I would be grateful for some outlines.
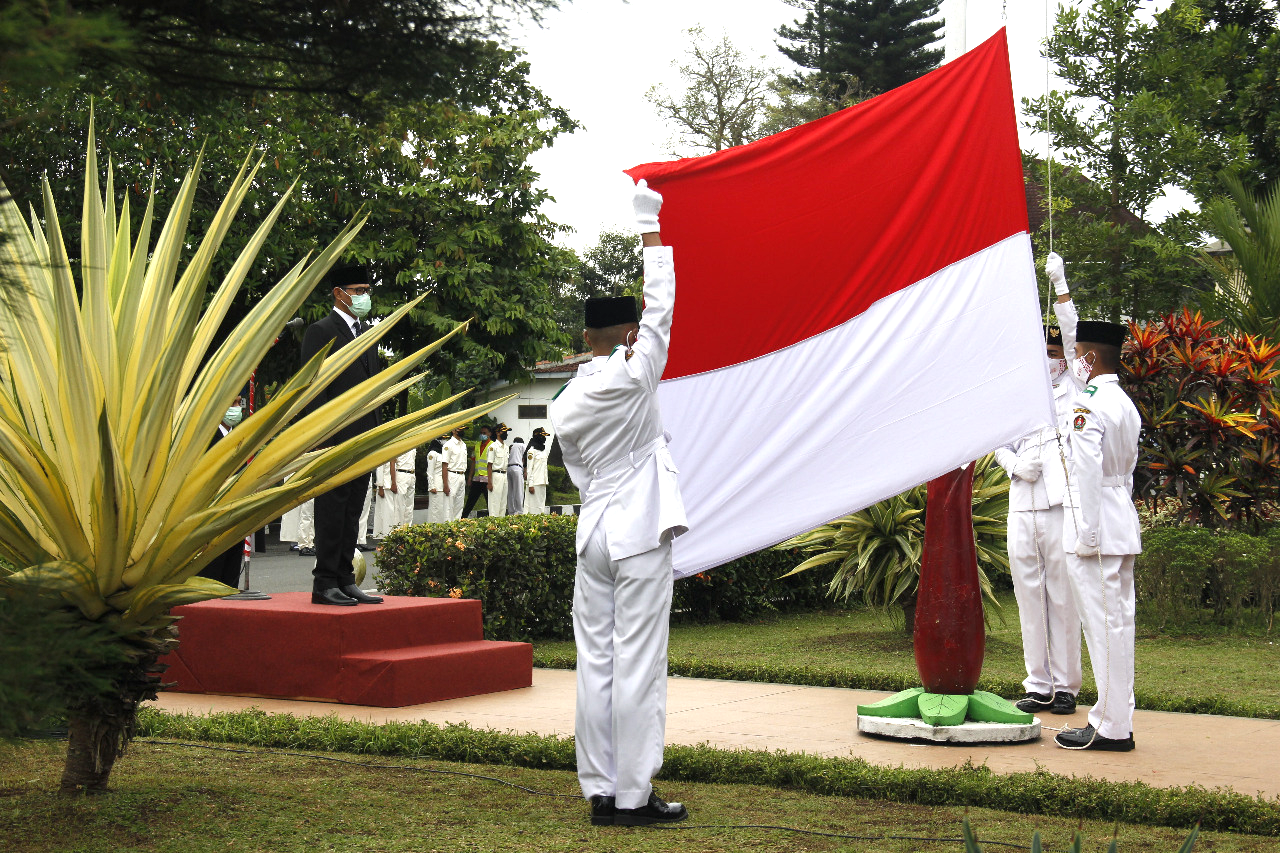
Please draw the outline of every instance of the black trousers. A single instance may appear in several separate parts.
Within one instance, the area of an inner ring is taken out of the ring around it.
[[[359,520],[368,491],[370,475],[366,474],[316,497],[314,501],[314,513],[316,564],[313,570],[313,591],[320,591],[355,584],[355,579],[352,558],[357,545]]]
[[[198,576],[219,581],[229,586],[238,588],[243,565],[244,543],[240,541],[216,558],[212,562],[199,572]]]
[[[462,514],[462,518],[467,518],[481,496],[487,496],[488,492],[488,482],[477,482],[473,480],[468,485],[467,496]]]

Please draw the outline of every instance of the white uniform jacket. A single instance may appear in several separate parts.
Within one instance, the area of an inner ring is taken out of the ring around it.
[[[1115,373],[1095,377],[1077,398],[1068,430],[1071,466],[1064,517],[1064,548],[1074,554],[1077,542],[1099,547],[1100,553],[1107,555],[1127,555],[1141,553],[1140,521],[1132,496],[1141,424],[1136,408],[1120,386]]]
[[[466,444],[462,440],[451,436],[449,440],[443,444],[443,454],[445,463],[449,469],[451,474],[449,486],[451,493],[461,484],[462,490],[466,490],[465,477],[468,465],[468,456]]]
[[[526,461],[527,467],[525,485],[529,487],[544,486],[548,485],[548,465],[549,451],[545,449],[541,450],[530,447],[527,452]]]
[[[505,477],[510,455],[510,451],[509,446],[501,442],[495,441],[490,444],[488,451],[488,461],[490,465],[491,474],[496,477],[499,476]]]
[[[377,487],[388,490],[392,487],[390,469],[393,465],[397,469],[396,478],[398,490],[404,491],[406,478],[411,479],[415,477],[416,449],[412,448],[390,462],[381,466],[377,469],[378,475]]]
[[[1061,435],[1061,454],[1067,454],[1067,437],[1076,395],[1084,390],[1084,384],[1078,380],[1070,367],[1076,353],[1078,313],[1072,301],[1053,304],[1062,335],[1064,354],[1068,367],[1053,387],[1058,430],[1043,428],[995,451],[996,460],[1010,478],[1009,511],[1044,510],[1064,503],[1066,477],[1058,441]],[[1031,483],[1014,477],[1012,471],[1019,459],[1040,459],[1043,463],[1042,475]]]
[[[442,454],[434,450],[428,452],[427,456],[428,462],[428,487],[430,491],[438,493],[443,493],[443,476],[442,471],[444,462]]]
[[[583,499],[577,530],[577,551],[581,555],[598,523],[606,526],[610,560],[620,560],[657,548],[668,531],[677,536],[687,531],[687,519],[678,484],[678,472],[667,447],[656,392],[667,361],[675,294],[673,255],[670,246],[644,248],[644,304],[639,335],[629,360],[622,346],[583,365],[552,402],[549,415],[561,443],[565,465]]]

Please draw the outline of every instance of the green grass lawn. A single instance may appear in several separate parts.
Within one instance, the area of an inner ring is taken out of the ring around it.
[[[737,785],[670,783],[660,792],[689,806],[693,819],[671,830],[590,827],[573,773],[366,756],[324,754],[323,758],[369,763],[372,767],[252,750],[212,750],[136,741],[115,768],[112,792],[95,798],[65,798],[54,793],[66,744],[49,741],[0,746],[0,848],[9,853],[159,851],[437,851],[452,853],[503,851],[707,851],[856,851],[870,853],[961,850],[957,842],[883,838],[889,836],[957,839],[965,813],[981,839],[1026,846],[1037,828],[1050,851],[1065,849],[1078,826],[1084,830],[1087,850],[1103,850],[1115,830],[1121,853],[1176,851],[1188,831],[1022,815],[988,809],[917,806]],[[1276,838],[1203,832],[1196,849],[1228,853],[1276,850]],[[495,783],[459,776],[424,773],[422,769],[483,774],[558,796],[538,796]],[[724,828],[764,824],[875,838],[879,840],[840,839],[768,829]]]
[[[856,610],[787,615],[754,623],[723,623],[708,625],[672,625],[669,656],[675,669],[681,662],[708,661],[746,667],[807,668],[814,671],[851,672],[872,677],[916,678],[911,637],[903,631],[900,613],[895,624],[880,610]],[[1136,692],[1170,698],[1220,696],[1280,711],[1280,637],[1267,637],[1262,632],[1206,635],[1165,635],[1139,627],[1136,644]],[[994,619],[987,636],[983,678],[1020,682],[1024,676],[1016,604],[1010,591],[999,594],[1006,621]],[[535,652],[539,659],[571,660],[574,654],[573,642],[536,642]],[[1084,668],[1086,689],[1093,684],[1086,650]]]

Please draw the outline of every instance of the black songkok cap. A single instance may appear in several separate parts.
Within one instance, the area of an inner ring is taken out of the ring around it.
[[[1060,327],[1053,325],[1045,325],[1044,328],[1046,344],[1062,346],[1063,342]]]
[[[593,297],[586,300],[584,312],[584,324],[587,329],[598,329],[639,322],[635,298],[631,296],[620,297]]]
[[[1077,339],[1079,343],[1088,343],[1122,347],[1127,334],[1127,327],[1121,324],[1098,321],[1080,321],[1077,330]]]
[[[324,285],[330,288],[337,287],[341,288],[359,284],[371,284],[367,267],[360,265],[333,267],[324,278]]]

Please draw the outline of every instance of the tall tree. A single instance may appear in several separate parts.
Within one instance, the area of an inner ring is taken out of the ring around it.
[[[769,97],[770,69],[748,63],[746,57],[724,36],[717,42],[710,42],[700,26],[687,30],[689,41],[683,62],[675,62],[685,85],[683,93],[675,95],[656,85],[645,96],[657,109],[661,117],[676,128],[679,142],[708,153],[759,139],[761,123]]]
[[[8,81],[41,75],[40,85],[49,84],[49,74],[72,70],[112,73],[123,68],[139,71],[163,87],[203,93],[299,91],[358,99],[375,91],[388,98],[445,96],[457,86],[458,78],[493,35],[504,31],[507,18],[516,13],[534,15],[555,6],[557,0],[366,0],[338,3],[314,0],[75,0],[7,0],[0,5],[0,70]]]
[[[569,277],[567,254],[551,244],[558,229],[540,210],[547,196],[527,158],[573,127],[571,120],[527,81],[528,66],[515,54],[490,46],[473,71],[470,101],[383,101],[373,107],[383,118],[373,123],[346,111],[332,100],[294,93],[210,96],[194,111],[192,101],[147,88],[145,79],[134,73],[97,89],[95,107],[101,143],[115,163],[118,192],[141,197],[155,174],[180,175],[203,146],[208,186],[231,179],[246,153],[257,151],[268,159],[245,204],[260,212],[295,178],[300,182],[289,211],[291,228],[273,231],[227,323],[240,319],[261,295],[261,288],[325,240],[335,221],[347,221],[363,208],[371,219],[347,255],[367,263],[375,274],[374,312],[381,315],[427,289],[431,293],[386,341],[393,353],[409,352],[470,316],[477,318],[467,335],[456,337],[429,362],[434,373],[459,389],[499,378],[517,378],[531,364],[564,346],[549,303],[551,282]],[[21,202],[38,201],[38,178],[48,170],[60,209],[72,206],[81,169],[74,141],[87,125],[92,92],[79,88],[51,101],[0,93],[0,121],[17,116],[33,117],[0,133],[0,149],[6,150],[12,191]],[[288,335],[277,345],[259,377],[278,379],[296,368],[300,343]],[[192,226],[205,227],[216,211],[217,193],[197,196]],[[313,320],[329,310],[329,295],[319,290],[302,311]],[[236,250],[250,240],[249,223],[234,223],[226,242]],[[161,198],[171,197],[177,186],[159,177]],[[222,276],[233,254],[217,260],[212,274]],[[79,234],[67,234],[74,257]]]
[[[582,349],[581,334],[583,326],[582,303],[592,297],[630,295],[639,296],[642,290],[643,258],[637,236],[632,232],[606,230],[599,235],[598,242],[573,264],[573,274],[558,283],[553,293],[557,323],[568,339],[568,351],[576,353]]]
[[[1244,153],[1240,139],[1211,139],[1181,117],[1175,103],[1182,94],[1168,86],[1152,89],[1152,68],[1162,56],[1150,25],[1136,15],[1142,0],[1096,0],[1085,14],[1075,7],[1060,7],[1047,50],[1068,90],[1025,102],[1033,129],[1051,132],[1057,155],[1070,169],[1053,177],[1058,196],[1055,214],[1071,210],[1075,215],[1057,217],[1059,242],[1055,247],[1073,263],[1073,284],[1101,316],[1143,318],[1166,311],[1183,301],[1185,288],[1204,282],[1190,247],[1198,241],[1201,223],[1190,213],[1171,217],[1156,225],[1146,221],[1154,204],[1170,186],[1202,186],[1220,167],[1240,165]]]
[[[804,17],[778,29],[778,36],[792,44],[779,46],[780,51],[807,72],[796,75],[795,82],[811,86],[846,88],[855,80],[863,95],[878,94],[901,85],[937,67],[943,56],[943,49],[932,47],[939,40],[943,22],[938,15],[940,0],[785,0],[804,12]]]
[[[1152,89],[1163,88],[1178,95],[1173,103],[1182,119],[1200,128],[1203,134],[1219,139],[1240,138],[1247,146],[1248,164],[1240,177],[1247,187],[1265,194],[1280,181],[1280,5],[1274,0],[1176,0],[1156,17],[1154,33],[1160,53],[1153,67]],[[1210,180],[1194,189],[1201,201],[1220,190],[1216,181]]]

